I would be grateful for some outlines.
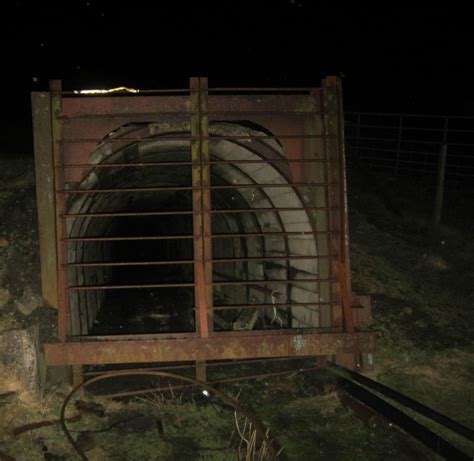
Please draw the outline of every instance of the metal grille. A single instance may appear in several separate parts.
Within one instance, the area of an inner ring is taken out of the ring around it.
[[[217,337],[252,338],[258,335],[353,333],[350,303],[343,141],[339,82],[329,78],[322,89],[207,89],[207,79],[194,78],[187,93],[151,91],[134,96],[78,97],[62,92],[58,81],[51,87],[52,144],[55,179],[57,278],[57,300],[51,287],[54,283],[43,265],[43,290],[57,306],[59,338],[105,339],[158,338],[184,339]],[[305,349],[295,338],[292,348]]]

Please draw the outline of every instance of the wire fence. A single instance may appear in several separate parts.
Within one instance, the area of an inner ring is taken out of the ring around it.
[[[356,112],[345,112],[345,130],[348,161],[357,161],[378,171],[382,170],[395,176],[415,176],[425,179],[439,175],[438,170],[445,154],[445,170],[443,175],[447,184],[474,184],[474,116],[436,116],[416,114],[403,114]]]

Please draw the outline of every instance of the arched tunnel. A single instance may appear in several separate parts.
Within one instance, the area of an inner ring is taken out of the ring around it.
[[[90,156],[80,182],[67,198],[67,235],[70,242],[67,255],[72,333],[76,335],[111,335],[191,332],[196,330],[194,288],[194,251],[193,220],[203,218],[193,210],[192,163],[191,142],[184,138],[190,134],[189,123],[140,123],[123,126],[110,134]],[[292,185],[291,167],[279,142],[271,137],[265,129],[245,122],[214,122],[209,125],[209,155],[211,194],[212,267],[212,299],[215,309],[213,317],[213,330],[265,329],[270,328],[323,327],[321,311],[329,297],[327,285],[314,280],[327,278],[327,265],[318,256],[318,246],[308,190]],[[141,142],[116,142],[133,136]]]

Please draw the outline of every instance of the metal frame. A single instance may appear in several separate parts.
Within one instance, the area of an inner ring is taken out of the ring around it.
[[[191,78],[189,90],[145,91],[136,96],[78,97],[62,91],[60,81],[51,82],[50,93],[32,93],[34,121],[36,168],[39,175],[38,198],[43,296],[46,302],[58,309],[58,343],[44,345],[47,365],[72,365],[189,360],[200,361],[223,359],[313,355],[318,356],[349,354],[354,357],[373,352],[374,334],[356,332],[352,313],[349,259],[342,108],[340,80],[329,76],[320,89],[208,89],[206,78]],[[74,291],[105,290],[168,286],[194,288],[197,331],[189,333],[115,336],[94,336],[72,335],[70,293]],[[272,283],[291,285],[295,283],[329,284],[329,300],[303,303],[258,304],[289,311],[295,306],[327,306],[330,327],[298,329],[214,332],[214,312],[235,309],[255,309],[256,305],[213,306],[213,288],[220,285],[262,286],[267,292]],[[116,143],[121,146],[151,141],[141,136],[105,137],[119,127],[131,122],[154,122],[189,119],[190,135],[163,136],[159,139],[185,140],[191,144],[191,161],[120,163],[89,163],[88,159],[99,143]],[[90,242],[164,240],[193,240],[193,259],[161,261],[68,262],[68,245],[78,242],[85,245]],[[193,220],[193,235],[115,236],[69,236],[67,228],[69,219],[136,216],[175,216],[190,215]],[[175,211],[89,212],[67,212],[67,198],[76,195],[157,192],[170,190],[189,191],[192,195],[192,209]],[[68,271],[72,268],[161,265],[194,264],[194,282],[177,284],[158,283],[137,285],[73,284],[68,280]],[[213,160],[210,155],[210,121],[237,121],[243,118],[266,127],[272,135],[245,136],[239,135],[222,135],[217,139],[238,142],[255,142],[272,139],[282,144],[285,157],[256,160]],[[93,168],[148,168],[181,165],[190,167],[192,179],[190,186],[172,187],[167,186],[83,189],[76,186],[85,173]],[[328,262],[327,276],[304,279],[260,280],[213,280],[213,264],[220,263],[283,260],[288,270],[293,259],[316,259]],[[288,238],[293,235],[314,235],[319,246],[327,248],[327,254],[223,258],[212,258],[212,242],[219,239],[282,236],[288,254]],[[214,215],[274,213],[303,210],[311,217],[326,223],[325,228],[299,232],[237,232],[211,234],[211,221]],[[302,187],[317,199],[299,209],[294,207],[211,209],[211,195],[214,190],[252,188],[262,190],[290,186],[298,195]],[[211,166],[218,164],[246,164],[269,164],[289,169],[292,177],[290,184],[261,184],[211,185]],[[317,181],[311,176],[318,168],[323,177]],[[308,152],[307,146],[316,146],[319,152]]]

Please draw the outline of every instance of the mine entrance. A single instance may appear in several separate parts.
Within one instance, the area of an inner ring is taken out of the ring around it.
[[[187,90],[149,90],[131,94],[88,96],[63,91],[59,81],[52,82],[49,93],[33,93],[33,107],[43,294],[45,300],[58,309],[58,342],[45,345],[46,363],[71,365],[215,360],[239,358],[343,354],[353,355],[373,348],[373,335],[354,332],[351,304],[340,81],[328,77],[318,89],[207,89],[207,79],[193,77]]]
[[[72,316],[82,335],[114,335],[195,332],[195,245],[201,243],[192,230],[200,225],[204,215],[193,207],[192,152],[186,149],[185,133],[166,133],[106,155],[94,152],[90,158],[101,162],[85,172],[80,184],[70,191],[67,207],[69,248],[67,265]],[[208,230],[211,242],[207,257],[212,268],[212,305],[219,309],[212,317],[212,330],[283,329],[297,325],[319,327],[322,313],[314,307],[323,304],[323,280],[321,267],[310,213],[304,205],[299,191],[290,184],[288,163],[281,153],[279,143],[258,140],[266,134],[236,123],[218,123],[210,126],[209,184],[211,225]],[[120,129],[115,138],[134,135],[143,130],[142,124]],[[224,136],[228,133],[254,140],[252,148]],[[299,310],[290,304],[303,303]],[[198,186],[201,201],[205,197]]]

